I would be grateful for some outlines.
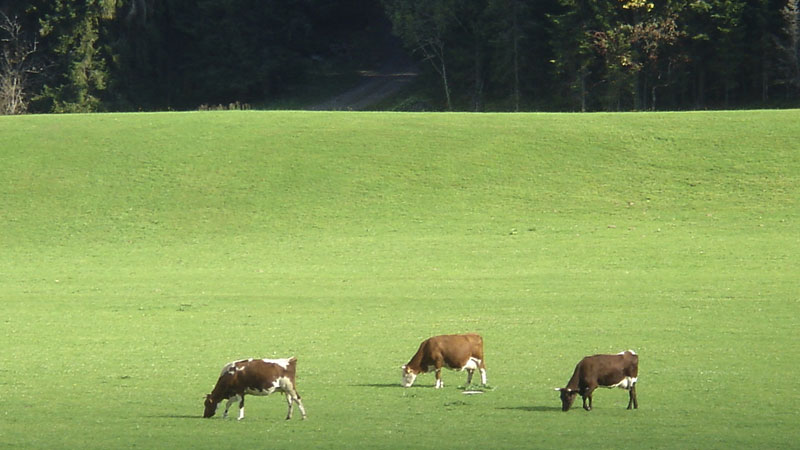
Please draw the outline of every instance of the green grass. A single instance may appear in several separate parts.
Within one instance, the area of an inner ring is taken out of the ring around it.
[[[599,448],[785,448],[798,446],[800,389],[796,381],[800,303],[800,110],[629,114],[423,114],[232,112],[0,117],[0,404],[0,447],[95,448],[141,447],[420,448],[573,448],[589,445]],[[286,422],[283,398],[248,398],[246,420],[200,419],[203,401],[225,362],[244,357],[283,357],[298,356],[298,386],[310,418]],[[483,395],[461,395],[465,373],[444,372],[445,389],[434,390],[432,374],[420,376],[412,389],[401,389],[399,370],[426,336],[475,331],[484,335],[490,388]],[[597,391],[593,410],[562,413],[555,387],[564,385],[581,356],[630,349],[640,354],[639,411],[628,411],[625,391]]]

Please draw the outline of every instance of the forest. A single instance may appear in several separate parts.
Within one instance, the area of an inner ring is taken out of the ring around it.
[[[797,107],[800,103],[800,0],[211,0],[0,0],[0,114],[188,110],[212,106],[267,108],[283,103],[295,105],[305,96],[347,85],[355,71],[373,68],[401,49],[416,65],[421,75],[401,95],[416,100],[398,103],[436,111],[623,111]]]

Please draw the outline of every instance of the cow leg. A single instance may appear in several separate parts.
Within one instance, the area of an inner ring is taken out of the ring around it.
[[[244,419],[244,395],[241,395],[241,399],[239,405],[239,415],[237,420],[241,420]]]
[[[305,409],[302,403],[302,401],[298,393],[295,400],[299,408],[302,415],[302,420],[305,420],[307,416],[306,413]]]
[[[588,411],[591,411],[592,407],[592,395],[595,388],[594,387],[590,387],[585,390],[585,392],[582,397],[583,397],[583,408]],[[587,405],[587,397],[588,399],[588,408]]]
[[[630,411],[632,404],[634,409],[638,409],[638,401],[636,395],[635,384],[634,382],[629,390],[629,403],[627,407],[628,411],[629,409]]]
[[[296,390],[292,390],[294,391],[287,392],[286,396],[289,407],[288,412],[286,419],[288,420],[291,419],[293,412],[293,403],[297,403],[298,408],[299,408],[302,415],[302,419],[305,420],[306,418],[306,412],[299,395]]]
[[[289,392],[286,393],[286,398],[288,405],[288,410],[286,420],[290,420],[292,416],[293,412],[293,408],[294,400],[292,394]]]
[[[223,418],[227,418],[229,409],[231,405],[235,402],[239,400],[239,399],[237,395],[235,395],[227,400],[225,407],[224,413],[223,414]]]
[[[483,367],[482,367],[478,370],[480,370],[481,380],[481,384],[485,386],[487,385],[487,378],[486,369]]]
[[[467,369],[467,381],[466,383],[468,387],[471,384],[474,372],[474,369]]]
[[[436,390],[443,387],[443,382],[441,378],[441,368],[437,368],[435,372],[436,381],[435,386]]]

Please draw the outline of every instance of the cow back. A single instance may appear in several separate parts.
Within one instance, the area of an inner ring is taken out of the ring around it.
[[[232,384],[239,389],[266,390],[273,386],[273,383],[281,377],[287,377],[294,383],[296,367],[296,359],[292,358],[282,366],[283,360],[275,360],[282,363],[273,362],[270,360],[259,359],[236,361],[233,374],[234,378]]]
[[[579,381],[580,385],[592,384],[592,380],[601,386],[612,386],[618,383],[627,377],[635,378],[638,377],[638,355],[631,352],[624,352],[620,354],[610,355],[604,354],[589,356],[582,359],[576,368],[576,372],[568,384],[575,389],[575,381]],[[577,374],[580,380],[575,380]]]
[[[444,335],[432,337],[423,342],[420,349],[423,353],[421,364],[423,372],[428,366],[435,365],[436,361],[442,361],[445,366],[453,368],[461,368],[472,357],[480,360],[484,360],[483,349],[483,341],[481,336],[476,334],[466,334],[462,335]]]

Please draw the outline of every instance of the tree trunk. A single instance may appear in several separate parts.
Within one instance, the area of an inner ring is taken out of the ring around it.
[[[641,72],[634,75],[634,86],[633,90],[634,100],[634,110],[644,110],[646,107],[644,99],[644,94],[646,87],[642,85],[642,77]]]
[[[517,13],[515,8],[512,25],[513,29],[513,60],[514,82],[513,92],[514,102],[514,108],[515,112],[519,112],[520,108],[520,88],[519,65],[519,45],[518,20]]]
[[[653,111],[657,110],[656,109],[656,93],[657,85],[654,85],[651,90],[651,100],[650,109]]]
[[[480,44],[476,41],[474,51],[474,81],[473,104],[474,112],[480,112],[482,108],[482,101],[484,81],[482,74],[482,68]]]
[[[705,73],[704,69],[700,66],[696,81],[696,89],[695,100],[697,108],[703,108],[705,105]]]
[[[441,71],[440,73],[442,78],[443,84],[446,100],[446,107],[448,111],[452,111],[452,108],[450,90],[448,79],[446,65],[444,60],[442,57],[441,62]]]
[[[580,94],[581,112],[586,112],[587,108],[586,107],[586,99],[587,95],[586,90],[586,80],[588,76],[586,70],[582,69],[579,76],[580,78]]]

